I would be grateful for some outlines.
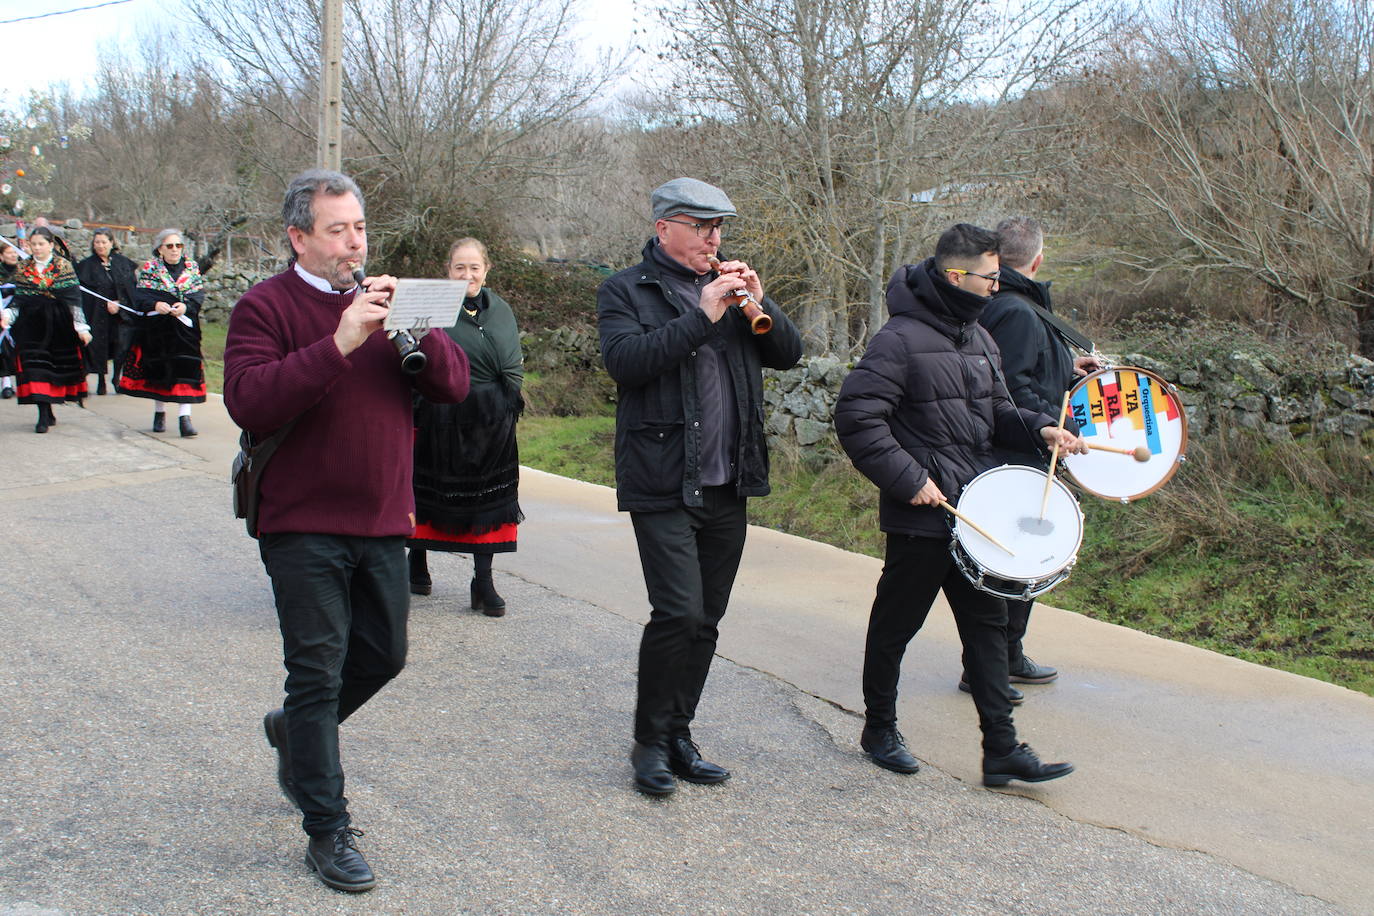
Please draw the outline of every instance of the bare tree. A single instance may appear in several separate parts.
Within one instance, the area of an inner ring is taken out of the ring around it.
[[[457,229],[502,228],[513,201],[524,199],[533,178],[564,173],[577,164],[574,150],[538,141],[546,133],[581,117],[615,73],[609,61],[585,62],[571,43],[577,0],[347,0],[344,63],[345,164],[369,194],[369,217],[379,249],[393,267],[432,268],[444,254],[436,248]],[[274,0],[192,0],[191,8],[223,57],[224,87],[238,102],[258,108],[280,129],[313,138],[314,112],[298,103],[314,94],[320,13],[314,4],[294,3],[302,15],[284,16]]]
[[[661,11],[679,35],[664,58],[676,65],[676,76],[662,103],[714,126],[718,169],[748,205],[747,240],[760,252],[771,277],[780,277],[801,305],[802,323],[813,346],[846,355],[864,344],[882,322],[885,278],[950,216],[940,203],[966,203],[993,182],[1016,180],[1027,170],[1022,150],[1009,140],[1001,106],[1056,73],[1097,35],[1106,15],[1074,0],[1034,0],[1016,8],[1016,21],[1009,24],[979,0],[689,0],[686,8]],[[916,199],[917,192],[933,188],[963,188],[963,193]]]
[[[1374,10],[1364,0],[1328,0],[1316,5],[1295,0],[1205,0],[1180,4],[1140,31],[1140,44],[1126,47],[1115,68],[1117,96],[1132,128],[1122,131],[1117,166],[1139,199],[1162,218],[1161,231],[1141,264],[1152,270],[1221,271],[1245,283],[1257,282],[1276,300],[1306,309],[1354,316],[1361,354],[1374,357]]]

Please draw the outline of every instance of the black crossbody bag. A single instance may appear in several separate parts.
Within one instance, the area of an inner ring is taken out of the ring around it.
[[[244,519],[249,535],[255,539],[258,537],[258,528],[261,476],[268,462],[298,421],[298,417],[293,419],[262,442],[255,443],[248,430],[242,430],[240,438],[240,451],[233,461],[231,471],[231,480],[233,487],[233,505],[235,517]]]

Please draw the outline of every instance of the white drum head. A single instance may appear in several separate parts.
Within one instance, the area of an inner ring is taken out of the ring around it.
[[[1084,438],[1092,443],[1133,450],[1143,447],[1148,453],[1148,460],[1141,462],[1131,455],[1092,449],[1085,455],[1061,455],[1061,460],[1072,477],[1083,489],[1099,497],[1128,501],[1149,495],[1171,478],[1186,449],[1187,431],[1183,407],[1172,387],[1149,371],[1128,366],[1098,371],[1077,382],[1070,392],[1070,408]]]
[[[1059,480],[1052,480],[1044,519],[1039,516],[1047,476],[1045,472],[1024,466],[1007,465],[984,472],[969,483],[960,497],[957,508],[965,516],[1010,550],[1009,554],[961,520],[956,521],[955,536],[968,555],[985,571],[1004,579],[1032,582],[1052,575],[1074,562],[1082,540],[1083,519],[1077,503],[1070,491]]]

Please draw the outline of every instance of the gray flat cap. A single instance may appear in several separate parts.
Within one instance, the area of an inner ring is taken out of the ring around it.
[[[662,219],[681,214],[707,219],[738,216],[734,206],[722,189],[698,180],[684,177],[672,180],[656,188],[651,194],[651,202],[654,220]]]

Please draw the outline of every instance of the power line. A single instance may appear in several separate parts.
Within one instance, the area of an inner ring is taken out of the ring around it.
[[[41,14],[7,20],[0,20],[0,25],[10,24],[91,10],[131,2],[131,0],[106,0],[108,1],[84,7]]]

